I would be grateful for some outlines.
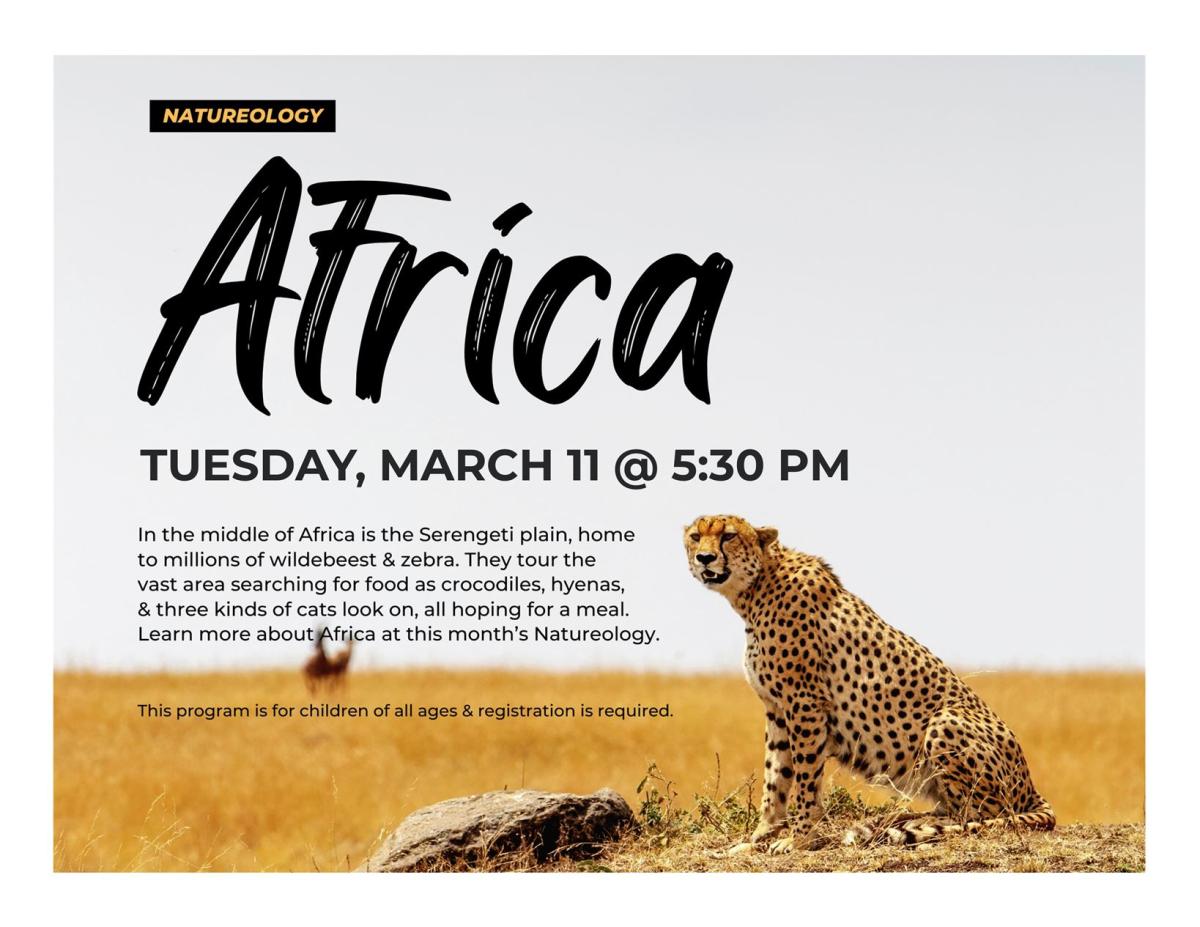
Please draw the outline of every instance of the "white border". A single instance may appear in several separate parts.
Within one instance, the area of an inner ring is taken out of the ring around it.
[[[1189,757],[1179,751],[1196,740],[1188,689],[1195,681],[1196,609],[1187,587],[1196,559],[1197,489],[1189,467],[1196,458],[1197,218],[1200,213],[1195,92],[1200,83],[1194,28],[1185,3],[1083,2],[902,2],[788,3],[521,2],[502,0],[489,4],[316,3],[309,0],[267,5],[216,0],[186,5],[110,2],[24,4],[8,13],[4,106],[3,236],[5,417],[3,569],[8,636],[3,673],[5,834],[0,843],[7,909],[83,916],[90,922],[195,924],[290,918],[302,923],[485,916],[489,922],[608,920],[622,915],[801,920],[948,917],[982,924],[1069,917],[1105,924],[1193,907],[1183,896],[1191,859]],[[1148,93],[1147,615],[1149,872],[1142,876],[595,876],[356,878],[352,883],[319,876],[72,876],[51,874],[51,743],[52,433],[51,58],[53,54],[288,53],[633,53],[1146,54]]]

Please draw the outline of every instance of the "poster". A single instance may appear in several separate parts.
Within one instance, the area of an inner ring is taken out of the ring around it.
[[[1143,62],[1139,57],[264,57],[60,57],[55,67],[55,346],[54,870],[61,872],[364,871],[535,872],[1140,871],[1145,868]]]

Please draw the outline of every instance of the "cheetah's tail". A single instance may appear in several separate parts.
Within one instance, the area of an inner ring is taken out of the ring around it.
[[[938,840],[948,835],[976,833],[980,831],[1001,828],[1016,828],[1029,830],[1050,831],[1056,827],[1056,818],[1051,806],[1045,799],[1041,799],[1039,805],[1030,811],[1007,816],[974,821],[960,822],[933,816],[923,816],[894,823],[879,831],[872,831],[862,825],[845,833],[843,844],[848,845],[875,841],[903,845],[913,845]]]

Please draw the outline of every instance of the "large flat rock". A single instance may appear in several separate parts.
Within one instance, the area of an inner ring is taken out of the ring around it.
[[[451,799],[417,810],[405,819],[364,866],[366,871],[401,872],[457,868],[528,850],[540,864],[555,858],[584,858],[595,855],[601,845],[617,837],[632,821],[632,812],[625,800],[612,789],[602,789],[588,796],[523,789],[498,791]]]

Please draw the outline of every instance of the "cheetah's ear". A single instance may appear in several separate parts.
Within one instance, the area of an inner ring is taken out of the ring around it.
[[[760,527],[755,529],[760,547],[765,548],[774,542],[778,540],[778,530],[773,527]]]

